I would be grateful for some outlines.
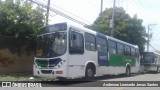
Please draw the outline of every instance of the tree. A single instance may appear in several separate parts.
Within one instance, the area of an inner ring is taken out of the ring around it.
[[[22,39],[33,40],[35,39],[37,33],[40,29],[41,28],[45,26],[44,22],[45,17],[44,17],[42,8],[38,7],[34,8],[33,7],[32,3],[27,1],[28,0],[0,0],[0,35],[4,35],[13,37]]]
[[[130,17],[125,11],[123,8],[116,8],[115,11],[116,11],[115,18],[115,27],[114,25],[115,29],[114,36],[116,38],[132,44],[137,45],[139,46],[140,50],[140,52],[143,52],[144,50],[144,45],[146,42],[145,38],[147,34],[146,35],[145,28],[142,24],[143,21],[142,20],[137,18],[137,15],[134,15],[134,17]],[[99,16],[92,25],[88,26],[87,27],[91,29],[95,30],[99,32],[107,35],[112,35],[110,34],[111,32],[111,28],[109,28],[110,20],[112,16],[112,8],[108,8],[110,9],[106,9],[102,14],[102,17]]]

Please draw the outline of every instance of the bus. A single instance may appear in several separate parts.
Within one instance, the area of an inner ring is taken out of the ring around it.
[[[155,52],[143,52],[141,55],[141,66],[145,67],[144,68],[144,71],[153,71],[158,73],[160,71],[159,67],[160,69],[160,54]]]
[[[58,24],[51,25],[46,27],[41,30],[40,31],[37,36],[37,44],[36,55],[34,59],[34,61],[33,72],[34,76],[55,77],[60,79],[64,79],[85,78],[86,80],[90,80],[96,77],[101,76],[109,74],[116,75],[121,74],[125,74],[128,76],[132,73],[138,73],[140,68],[139,49],[137,45],[133,45],[123,41],[110,37],[92,30],[79,26],[72,25],[68,23],[56,23]]]

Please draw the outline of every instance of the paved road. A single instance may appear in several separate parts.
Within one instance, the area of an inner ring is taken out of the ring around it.
[[[55,82],[47,83],[43,84],[43,86],[50,87],[54,87],[54,90],[60,90],[58,89],[65,90],[73,90],[71,89],[76,90],[86,89],[99,90],[160,90],[160,87],[82,87],[85,86],[89,86],[96,85],[98,81],[112,81],[110,82],[115,81],[160,81],[160,72],[159,74],[153,73],[149,73],[145,74],[138,74],[140,75],[134,74],[130,77],[126,77],[122,75],[119,75],[115,76],[117,75],[109,76],[109,75],[97,78],[96,77],[96,81],[90,82],[76,82],[72,81],[68,82]]]
[[[97,84],[98,81],[111,81],[109,82],[116,81],[159,81],[160,83],[160,73],[157,74],[153,73],[146,73],[148,74],[144,74],[136,75],[138,74],[133,75],[130,77],[126,77],[122,75],[112,76],[107,75],[109,76],[107,76],[96,78],[96,81],[90,82],[72,82],[74,81],[66,82],[56,82],[44,83],[43,86],[47,86],[48,87],[38,88],[29,88],[31,90],[38,90],[36,89],[41,90],[83,90],[81,89],[85,90],[89,90],[87,89],[94,90],[160,90],[160,87],[80,87],[82,86],[93,85]],[[13,89],[6,88],[8,89],[4,88],[1,88],[0,90],[19,90],[16,88],[11,88]],[[24,88],[22,89],[24,90],[28,90],[28,88]],[[22,88],[20,89],[21,90]]]
[[[81,86],[87,86],[87,85],[89,86],[93,84],[93,85],[97,84],[98,81],[160,81],[160,73],[156,74],[157,73],[149,73],[145,74],[138,74],[140,75],[134,74],[130,77],[126,77],[122,75],[107,76],[96,78],[96,81],[90,82],[72,82],[58,83],[54,82],[54,83],[45,84],[45,86],[59,86],[54,88],[57,89],[60,87],[61,87],[67,86],[68,87],[64,89],[67,90],[71,90],[73,87],[76,88],[76,90],[78,90],[78,89],[80,90],[82,90],[78,88],[75,86],[78,86],[82,88]],[[97,90],[101,89],[100,90],[102,89],[103,90],[103,89],[108,90],[152,90],[150,89],[155,90],[160,90],[160,87],[100,87],[102,88],[98,87],[94,87],[93,90],[95,89],[95,90],[99,89]],[[93,87],[84,87],[84,89],[88,88],[88,89]]]

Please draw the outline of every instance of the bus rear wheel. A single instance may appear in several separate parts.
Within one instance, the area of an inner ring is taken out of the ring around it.
[[[87,66],[85,73],[85,80],[88,81],[93,81],[94,79],[95,70],[93,66]]]
[[[126,76],[130,76],[131,75],[130,71],[130,67],[128,65],[126,68]]]
[[[159,67],[157,65],[157,73],[159,73]]]

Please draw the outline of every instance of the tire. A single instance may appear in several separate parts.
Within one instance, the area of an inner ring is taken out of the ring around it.
[[[94,79],[95,72],[95,68],[94,67],[90,65],[91,66],[87,66],[85,73],[85,80],[88,81],[93,81]]]
[[[131,75],[130,71],[131,73],[130,68],[128,65],[126,68],[126,75],[127,77]]]
[[[159,73],[159,67],[157,65],[157,71],[155,72]]]

